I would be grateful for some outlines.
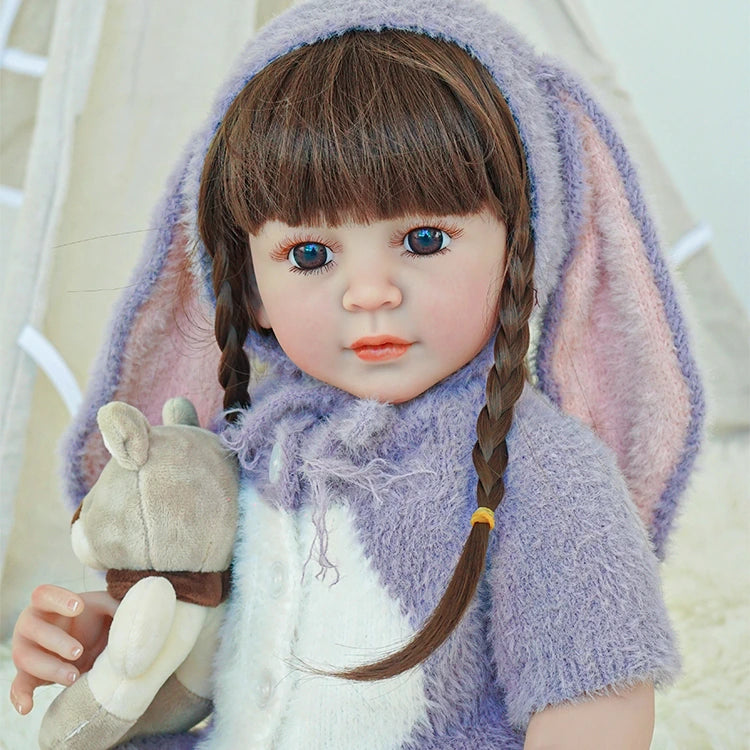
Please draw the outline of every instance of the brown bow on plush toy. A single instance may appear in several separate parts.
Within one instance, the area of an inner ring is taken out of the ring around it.
[[[45,714],[40,733],[41,749],[103,750],[134,736],[189,729],[211,712],[211,669],[237,524],[238,475],[235,459],[222,447],[216,435],[199,427],[195,408],[182,398],[168,400],[163,409],[163,426],[150,426],[143,413],[125,403],[113,402],[99,409],[97,420],[111,459],[74,516],[72,530],[73,551],[85,565],[107,570],[108,590],[121,601],[111,625],[108,643],[88,673],[60,693]]]

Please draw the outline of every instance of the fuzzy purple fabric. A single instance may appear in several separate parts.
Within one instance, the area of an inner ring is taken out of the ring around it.
[[[508,441],[510,461],[506,475],[507,493],[499,510],[478,595],[455,633],[425,664],[430,729],[414,735],[408,748],[522,748],[524,731],[531,714],[551,704],[651,680],[658,686],[671,682],[680,665],[661,594],[656,558],[612,454],[585,425],[563,414],[543,395],[528,386],[520,400]],[[329,575],[333,586],[340,572],[327,556],[325,519],[331,498],[343,498],[356,519],[359,541],[383,585],[418,629],[437,603],[467,535],[467,520],[476,504],[471,448],[491,352],[488,346],[472,363],[414,400],[398,406],[361,400],[292,370],[271,375],[254,395],[254,406],[223,432],[224,442],[238,455],[243,475],[269,503],[292,513],[311,506],[318,539],[307,575]],[[281,475],[275,483],[269,479],[268,465],[274,443],[281,444]],[[235,557],[234,575],[243,576],[244,559]]]

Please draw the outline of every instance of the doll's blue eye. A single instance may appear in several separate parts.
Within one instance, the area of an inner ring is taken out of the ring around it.
[[[320,269],[333,260],[333,254],[331,249],[321,243],[315,242],[308,242],[295,245],[290,251],[288,257],[293,266],[302,270],[313,270]]]
[[[451,240],[450,236],[442,230],[432,227],[422,227],[409,231],[403,241],[403,245],[406,250],[414,254],[421,255],[428,255],[436,253],[448,246]]]

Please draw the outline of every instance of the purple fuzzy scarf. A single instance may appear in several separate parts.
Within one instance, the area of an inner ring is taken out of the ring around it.
[[[476,481],[469,455],[476,439],[475,423],[483,402],[486,379],[493,360],[491,341],[471,362],[415,399],[397,405],[359,398],[301,373],[284,356],[276,358],[277,366],[252,395],[253,406],[241,413],[240,418],[221,433],[224,443],[238,458],[242,473],[268,502],[286,510],[297,510],[302,504],[311,506],[317,534],[309,555],[320,564],[319,576],[336,567],[327,558],[326,512],[333,496],[355,498],[360,492],[369,496],[376,505],[389,505],[410,497],[420,497],[451,464],[456,473]],[[280,467],[278,481],[269,480],[269,466],[274,445]],[[447,488],[433,487],[438,498]],[[462,487],[452,489],[465,496]]]

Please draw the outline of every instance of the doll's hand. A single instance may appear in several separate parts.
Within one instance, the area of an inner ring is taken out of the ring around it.
[[[56,683],[71,685],[82,672],[87,672],[106,645],[110,625],[118,603],[104,591],[77,594],[54,585],[41,585],[32,592],[31,604],[23,610],[16,623],[12,641],[12,658],[18,672],[11,685],[10,698],[17,712],[27,714],[33,706],[33,692],[38,686]]]

